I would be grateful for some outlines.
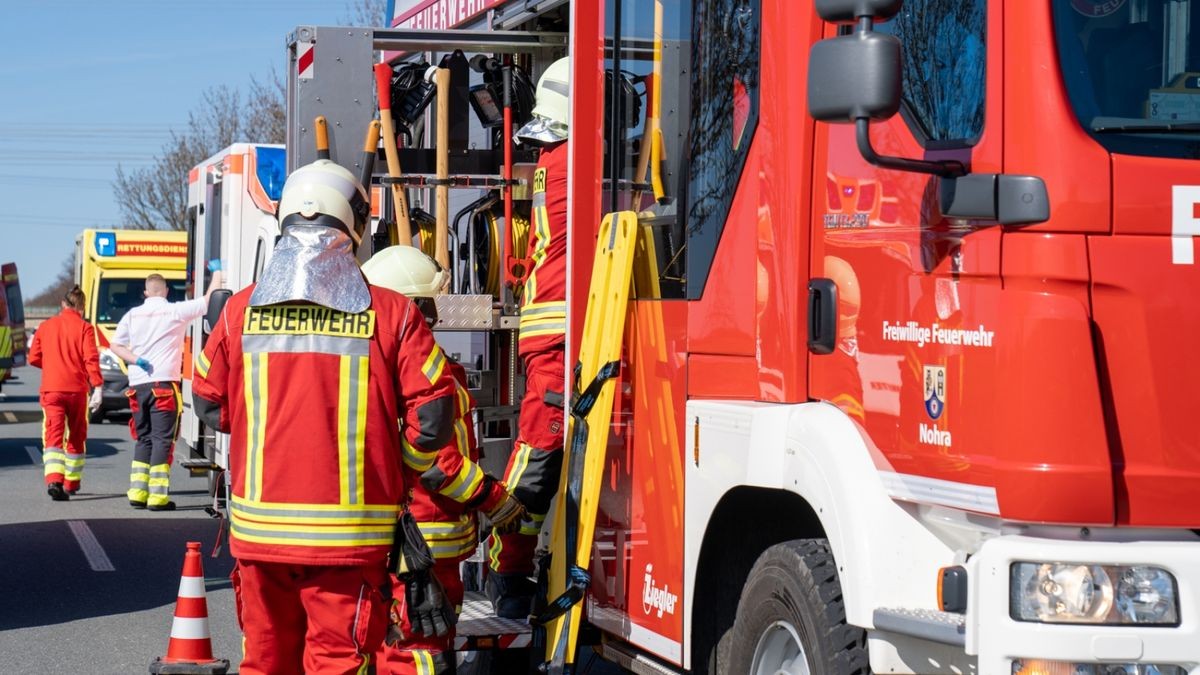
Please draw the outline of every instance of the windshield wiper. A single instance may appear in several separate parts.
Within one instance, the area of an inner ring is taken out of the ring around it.
[[[1200,131],[1200,122],[1185,122],[1181,123],[1127,124],[1094,124],[1089,128],[1096,133],[1158,133],[1181,132],[1195,132]]]

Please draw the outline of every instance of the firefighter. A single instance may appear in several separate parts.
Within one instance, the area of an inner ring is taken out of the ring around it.
[[[391,290],[367,285],[353,254],[369,213],[368,193],[350,172],[328,160],[320,160],[295,170],[287,180],[277,209],[282,235],[257,284],[231,296],[194,367],[194,406],[205,424],[230,434],[230,550],[236,560],[233,580],[244,641],[243,673],[367,673],[388,629],[388,558],[404,572],[407,619],[431,633],[446,633],[455,620],[429,567],[433,563],[419,534],[405,538],[411,518],[400,516],[407,493],[453,435],[454,385],[443,354],[414,302]]]
[[[485,587],[499,617],[525,619],[529,615],[535,590],[533,555],[539,533],[558,485],[562,461],[564,401],[564,349],[566,324],[568,111],[569,59],[565,57],[552,63],[539,80],[531,120],[516,133],[521,142],[541,147],[533,184],[531,230],[532,269],[524,287],[520,312],[518,351],[523,361],[527,386],[520,410],[517,439],[503,479],[511,493],[526,507],[528,513],[516,533],[491,532],[488,551],[490,573]]]
[[[498,482],[477,465],[479,455],[473,420],[475,401],[468,391],[465,368],[448,358],[445,366],[454,378],[456,389],[455,426],[452,441],[439,451],[435,465],[422,474],[420,483],[413,491],[409,508],[435,559],[433,571],[445,590],[449,602],[460,612],[464,594],[459,564],[472,554],[478,541],[476,511],[482,511],[497,530],[510,531],[519,527],[524,511],[520,503]],[[434,299],[446,284],[449,274],[434,260],[412,246],[392,246],[376,254],[362,268],[370,283],[394,290],[414,300],[424,314],[427,323],[431,328],[438,318]],[[440,675],[454,671],[454,657],[452,649],[453,631],[444,636],[425,637],[414,634],[407,622],[400,622],[399,640],[385,647],[380,659],[379,673],[395,675]],[[394,595],[403,598],[403,582],[393,575]]]
[[[85,459],[89,409],[94,410],[100,406],[102,379],[94,327],[82,317],[81,312],[85,305],[85,294],[77,285],[63,296],[60,313],[45,321],[36,333],[30,349],[29,364],[43,370],[40,392],[40,402],[43,409],[43,451],[44,477],[48,493],[53,501],[66,501],[80,489]]]

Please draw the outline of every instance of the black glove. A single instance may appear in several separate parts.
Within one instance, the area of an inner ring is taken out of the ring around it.
[[[404,602],[411,634],[423,636],[427,638],[445,636],[457,621],[455,609],[450,603],[440,582],[429,571],[404,575],[401,579],[404,584]],[[400,617],[393,617],[392,628],[400,640],[407,637],[400,628],[403,624]]]
[[[421,533],[417,523],[409,511],[404,511],[396,523],[393,538],[393,545],[389,560],[389,569],[403,580],[408,575],[430,570],[434,564],[433,554]]]

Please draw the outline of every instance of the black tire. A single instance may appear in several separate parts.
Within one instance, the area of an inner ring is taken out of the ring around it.
[[[729,673],[775,673],[780,664],[755,664],[758,653],[768,656],[772,645],[776,646],[773,656],[788,652],[790,644],[798,638],[807,662],[808,672],[818,675],[865,675],[870,673],[865,630],[847,624],[837,568],[826,539],[804,539],[775,544],[761,554],[751,571],[743,588],[729,645]]]

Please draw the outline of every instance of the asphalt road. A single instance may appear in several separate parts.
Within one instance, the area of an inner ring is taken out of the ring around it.
[[[68,502],[53,502],[45,492],[41,461],[41,412],[36,395],[41,371],[28,367],[17,369],[18,380],[5,383],[0,401],[0,673],[84,673],[97,675],[147,673],[150,662],[166,653],[187,541],[201,541],[213,655],[231,661],[230,673],[236,673],[241,654],[241,634],[237,625],[229,576],[234,562],[225,550],[216,558],[210,557],[218,535],[218,523],[202,509],[211,503],[205,478],[194,478],[177,466],[172,467],[171,494],[179,509],[171,513],[131,509],[125,496],[133,447],[125,417],[90,426],[81,491]],[[595,659],[585,648],[578,659],[581,671],[593,675],[613,675],[623,670]]]
[[[5,383],[0,401],[0,608],[0,673],[147,673],[150,661],[166,652],[187,541],[201,541],[214,655],[231,661],[235,673],[241,651],[241,636],[235,619],[233,595],[228,577],[234,561],[226,554],[209,558],[218,535],[218,523],[202,510],[210,501],[205,478],[193,478],[177,466],[172,468],[171,491],[179,510],[159,513],[131,509],[125,495],[133,446],[125,418],[90,426],[81,491],[68,502],[53,502],[45,492],[41,462],[41,413],[36,399],[40,371],[27,367],[16,370],[19,380]]]

